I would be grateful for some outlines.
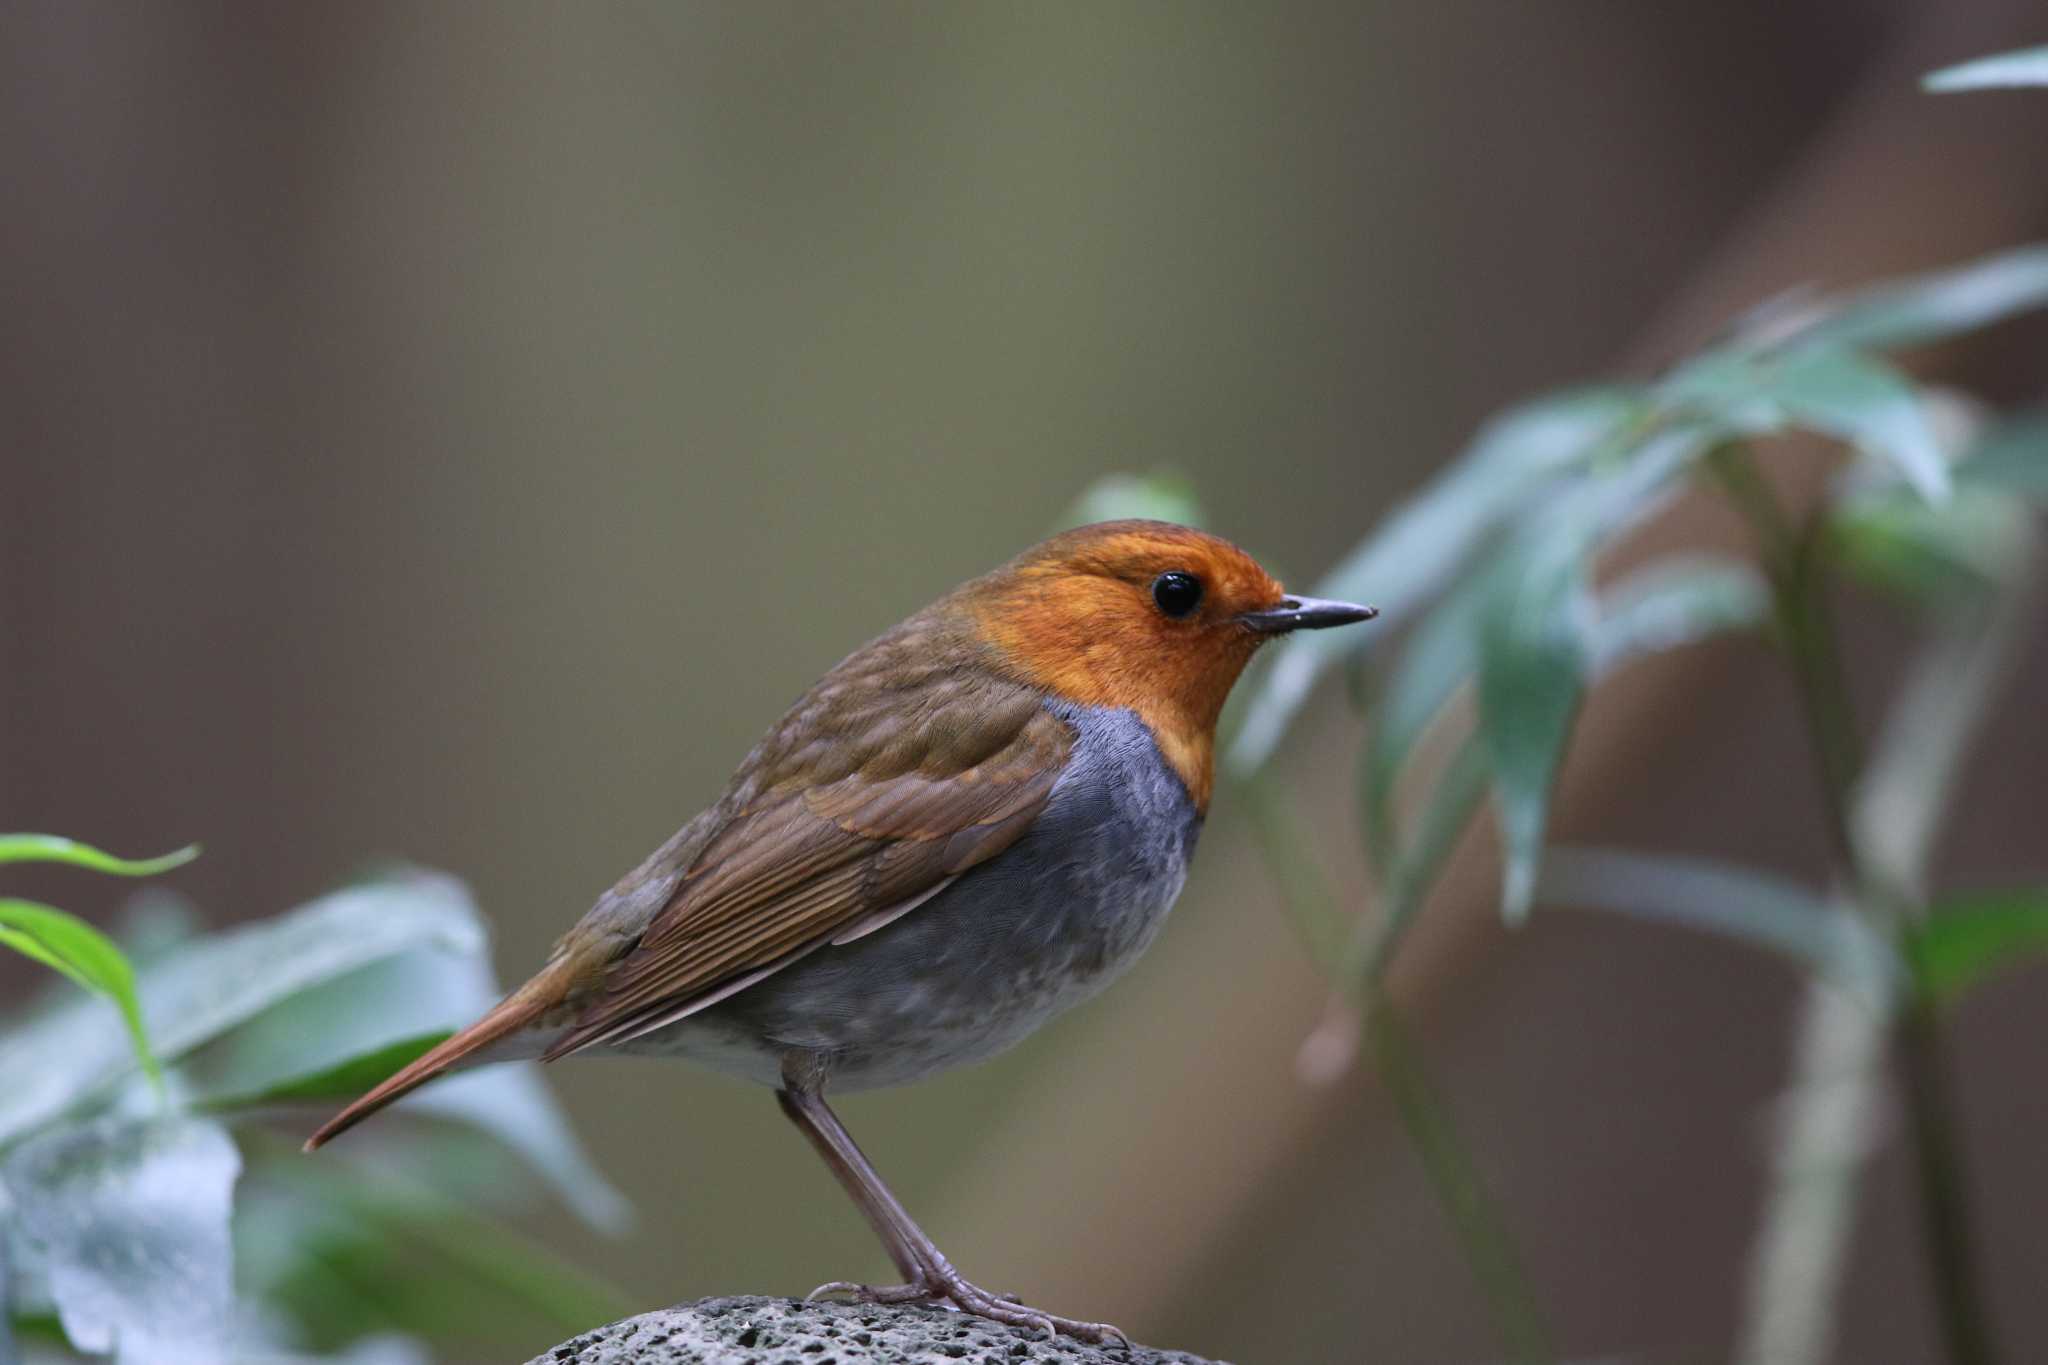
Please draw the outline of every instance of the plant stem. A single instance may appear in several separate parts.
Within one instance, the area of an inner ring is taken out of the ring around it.
[[[1494,1310],[1497,1325],[1512,1359],[1532,1365],[1556,1360],[1557,1354],[1513,1239],[1474,1162],[1459,1139],[1446,1105],[1428,1078],[1417,1051],[1392,1005],[1381,995],[1375,999],[1363,1025],[1379,1072],[1384,1080],[1442,1204],[1448,1212],[1466,1258]]]
[[[1325,975],[1332,970],[1346,931],[1341,926],[1338,905],[1286,793],[1268,777],[1258,775],[1245,780],[1240,787],[1251,816],[1255,838],[1281,894],[1282,909],[1310,959]]]
[[[1730,443],[1712,452],[1708,465],[1757,533],[1773,594],[1774,612],[1813,746],[1838,881],[1903,949],[1923,910],[1906,889],[1886,884],[1874,861],[1860,854],[1852,825],[1853,802],[1864,759],[1826,591],[1821,525],[1817,519],[1796,532],[1745,446]],[[1953,1365],[1992,1365],[1995,1357],[1977,1295],[1962,1162],[1933,1006],[1918,990],[1903,1001],[1894,992],[1871,1004],[1882,1011],[1870,1027],[1888,1025],[1901,1054],[1928,1261],[1944,1343]],[[1806,1145],[1804,1161],[1781,1161],[1780,1182],[1813,1180],[1814,1126],[1796,1121],[1817,1113],[1818,1132],[1834,1134],[1836,1179],[1847,1182],[1860,1155],[1858,1134],[1819,1098],[1808,1095],[1786,1138],[1788,1154]],[[1814,1250],[1839,1258],[1854,1205],[1845,1192],[1816,1206],[1780,1194],[1773,1204],[1788,1219],[1814,1206],[1835,1223],[1836,1236],[1821,1236]],[[1874,1093],[1879,1056],[1873,1050],[1845,1074],[1820,1071],[1814,1081]],[[1764,1301],[1754,1316],[1753,1349],[1763,1350],[1774,1314]],[[1813,1291],[1831,1296],[1840,1274],[1808,1266]],[[1766,1228],[1764,1247],[1784,1245],[1783,1230]],[[1768,1300],[1777,1286],[1758,1283],[1758,1298]],[[1808,1344],[1817,1347],[1824,1332],[1817,1325]],[[1857,1113],[1853,1099],[1841,1113]],[[1817,981],[1811,991],[1832,989]]]
[[[1922,995],[1907,1005],[1897,1026],[1930,1267],[1950,1356],[1959,1365],[1990,1365],[1996,1358],[1979,1295],[1963,1161],[1953,1119],[1954,1111],[1934,1002]]]
[[[1503,1214],[1485,1184],[1393,1006],[1376,987],[1371,987],[1362,1026],[1409,1140],[1415,1145],[1511,1358],[1523,1365],[1550,1365],[1558,1356]],[[1346,954],[1327,927],[1335,920],[1337,900],[1313,859],[1301,856],[1308,846],[1291,809],[1262,778],[1243,784],[1251,801],[1254,836],[1279,888],[1289,922],[1296,927],[1319,970],[1335,977],[1340,990],[1355,988],[1342,965]]]

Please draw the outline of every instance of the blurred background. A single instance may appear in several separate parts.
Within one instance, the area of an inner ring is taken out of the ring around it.
[[[387,856],[452,870],[497,924],[500,974],[522,976],[598,891],[707,802],[756,735],[826,666],[927,599],[1040,537],[1100,474],[1170,468],[1189,478],[1220,530],[1305,587],[1500,406],[1543,387],[1650,368],[1773,291],[1924,268],[2048,234],[2048,102],[2027,94],[1929,100],[1920,71],[2043,37],[2039,10],[2016,0],[1438,3],[1350,5],[7,5],[0,18],[0,828],[52,829],[133,854],[204,841],[175,883],[217,920],[272,914]],[[1486,1361],[1499,1347],[1421,1168],[1367,1071],[1315,1090],[1292,1067],[1323,999],[1226,790],[1169,933],[1123,985],[981,1069],[844,1103],[846,1120],[952,1259],[984,1283],[1157,1342],[1242,1361]],[[1568,1350],[1713,1361],[1731,1341],[1798,982],[1720,940],[1561,913],[1500,929],[1478,840],[1398,984]],[[644,1305],[887,1273],[868,1231],[764,1093],[681,1066],[583,1061],[550,1074],[601,1164],[641,1206],[637,1230],[611,1242],[560,1216],[535,1228]],[[1761,647],[1731,643],[1645,665],[1616,724],[1574,758],[1561,819],[1567,833],[1734,856],[1813,879],[1823,854],[1790,697]],[[1961,1016],[1961,1103],[1982,1203],[1988,1303],[2013,1360],[2048,1359],[2038,1288],[2048,1097],[2024,1084],[2048,1008],[2024,974],[1978,996]],[[2038,635],[1943,859],[1944,873],[2006,882],[2041,873],[2048,639]],[[1917,1362],[1935,1353],[1901,1155],[1886,1147],[1858,1225],[1842,1360]],[[1332,686],[1290,741],[1283,772],[1317,819],[1332,870],[1353,880],[1352,721]],[[2043,397],[2048,326],[2017,322],[1925,364],[2005,402]],[[71,906],[105,921],[114,892],[62,881]],[[1865,612],[1851,635],[1874,662],[1894,626]]]

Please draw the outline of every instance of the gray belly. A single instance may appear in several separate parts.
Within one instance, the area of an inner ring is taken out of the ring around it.
[[[823,947],[717,1006],[622,1047],[625,1052],[683,1055],[766,1084],[777,1084],[783,1054],[808,1051],[823,1060],[833,1089],[862,1089],[907,1082],[952,1066],[982,1060],[1015,1043],[1056,1013],[1095,994],[1129,966],[1151,941],[1182,886],[1201,817],[1143,726],[1129,712],[1049,704],[1080,732],[1076,748],[1042,815],[1018,842],[887,927],[846,945]]]

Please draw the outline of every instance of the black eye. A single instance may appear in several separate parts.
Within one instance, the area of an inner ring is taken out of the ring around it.
[[[1193,612],[1200,603],[1203,591],[1201,582],[1191,574],[1181,571],[1169,571],[1158,575],[1152,586],[1152,595],[1156,604],[1165,615],[1172,618],[1182,618]]]

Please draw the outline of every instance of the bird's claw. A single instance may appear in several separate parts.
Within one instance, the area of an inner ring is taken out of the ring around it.
[[[841,1294],[855,1302],[879,1304],[928,1303],[1006,1324],[1041,1331],[1049,1340],[1062,1334],[1102,1345],[1114,1343],[1128,1352],[1132,1345],[1127,1335],[1114,1325],[1070,1319],[1025,1306],[1015,1295],[989,1293],[956,1274],[930,1276],[900,1285],[875,1286],[849,1281],[833,1281],[819,1286],[806,1296],[806,1302]]]

